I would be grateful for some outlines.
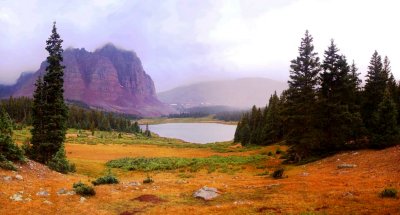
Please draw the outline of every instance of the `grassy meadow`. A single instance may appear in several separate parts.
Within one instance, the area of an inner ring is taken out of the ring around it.
[[[64,175],[51,171],[37,163],[22,164],[18,173],[25,177],[22,182],[15,180],[0,184],[0,214],[11,210],[18,214],[23,214],[28,211],[33,214],[161,214],[292,214],[394,214],[400,212],[399,199],[393,198],[380,198],[380,192],[389,187],[400,187],[398,159],[400,147],[394,147],[379,151],[368,150],[353,152],[346,152],[305,165],[298,166],[281,164],[287,147],[279,145],[251,147],[245,148],[239,145],[228,142],[201,145],[188,143],[180,140],[159,137],[155,135],[151,138],[126,133],[94,131],[94,135],[89,131],[80,131],[71,128],[67,133],[66,148],[68,159],[77,165],[77,173]],[[81,204],[79,195],[67,196],[60,196],[55,193],[61,188],[72,189],[72,184],[79,181],[89,184],[97,178],[108,174],[109,170],[119,179],[119,184],[95,186],[96,195],[88,198]],[[215,187],[222,194],[214,200],[206,201],[192,197],[193,192],[204,186]],[[14,131],[14,140],[21,145],[29,136],[29,128]],[[12,194],[23,190],[23,196],[30,197],[31,201],[15,202],[8,200]],[[282,179],[274,179],[271,175],[278,168],[285,169]],[[40,189],[46,189],[51,195],[46,198],[35,196]],[[155,196],[160,199],[156,201],[142,201],[136,200],[147,195]],[[358,167],[350,169],[338,169],[338,165],[344,163],[354,164]],[[10,171],[0,170],[0,175],[11,175]],[[142,183],[147,178],[152,178],[153,183]],[[43,200],[48,200],[53,204],[46,204]]]

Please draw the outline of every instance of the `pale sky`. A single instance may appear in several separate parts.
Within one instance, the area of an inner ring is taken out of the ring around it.
[[[59,32],[64,42],[63,47],[85,48],[91,52],[109,42],[128,50],[134,50],[141,59],[146,72],[153,78],[158,92],[189,83],[205,80],[247,77],[264,77],[284,81],[288,80],[290,61],[298,55],[298,47],[306,29],[314,36],[314,44],[321,57],[332,37],[349,61],[355,60],[363,79],[371,56],[375,49],[383,56],[387,55],[391,61],[392,71],[396,78],[400,78],[400,31],[399,27],[400,13],[400,2],[395,0],[166,0],[20,0],[0,0],[0,83],[11,84],[25,71],[36,71],[47,55],[44,48],[51,31],[52,22],[56,19]]]

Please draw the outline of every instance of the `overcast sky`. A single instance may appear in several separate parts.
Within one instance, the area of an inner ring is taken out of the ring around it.
[[[392,63],[392,70],[396,78],[400,78],[400,32],[399,28],[400,12],[400,2],[395,0],[213,0],[120,0],[0,0],[0,83],[13,84],[22,71],[35,71],[46,57],[45,42],[51,31],[52,22],[56,19],[59,32],[64,41],[63,48],[74,47],[92,51],[109,42],[129,50],[134,50],[141,59],[146,72],[153,78],[158,92],[184,84],[206,80],[256,76],[287,81],[289,73],[289,61],[297,56],[298,47],[306,29],[313,35],[315,48],[321,56],[333,37],[342,52],[350,61],[354,59],[364,77],[369,60],[375,48],[383,56],[387,55]]]

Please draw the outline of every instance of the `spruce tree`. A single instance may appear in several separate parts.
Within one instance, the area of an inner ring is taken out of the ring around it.
[[[46,139],[44,125],[44,113],[45,97],[43,87],[43,81],[41,76],[39,76],[35,84],[36,88],[33,95],[32,118],[32,124],[33,128],[31,130],[32,137],[31,140],[32,147],[26,146],[25,154],[35,160],[45,162],[39,152],[40,147],[39,147],[41,143],[44,143]]]
[[[287,91],[287,107],[286,111],[288,128],[287,138],[287,142],[291,147],[289,150],[290,159],[294,161],[298,161],[309,155],[312,150],[318,147],[316,128],[316,110],[315,106],[316,98],[316,89],[318,82],[318,75],[320,71],[320,67],[319,58],[314,50],[313,42],[313,38],[307,30],[303,39],[302,37],[300,48],[299,46],[299,56],[295,59],[291,61],[290,72],[289,88]]]
[[[321,86],[319,92],[318,108],[320,136],[320,152],[324,152],[329,153],[344,148],[345,143],[351,139],[354,139],[354,134],[359,132],[353,130],[360,126],[361,119],[355,108],[354,96],[357,90],[356,82],[357,80],[351,72],[345,56],[338,54],[339,50],[332,40],[330,45],[324,54],[324,60],[322,64],[323,71],[320,76],[321,80]],[[353,127],[353,125],[357,125],[357,127]]]
[[[46,49],[50,55],[47,58],[47,64],[46,71],[43,77],[43,84],[40,79],[36,83],[37,88],[34,95],[34,106],[33,110],[34,114],[34,122],[32,132],[32,150],[34,154],[34,159],[42,163],[47,163],[51,160],[54,160],[56,154],[61,155],[66,153],[60,153],[59,151],[64,149],[63,145],[65,140],[67,115],[68,117],[67,108],[64,102],[63,87],[64,66],[62,65],[63,57],[62,40],[57,32],[56,23],[53,23],[52,33],[46,43]]]
[[[390,95],[389,88],[384,93],[384,97],[382,101],[378,106],[377,111],[373,115],[372,121],[374,129],[371,133],[372,133],[371,143],[371,147],[376,148],[384,148],[392,145],[399,140],[399,130],[397,124],[397,108]]]
[[[370,61],[370,65],[368,67],[366,83],[364,88],[364,92],[362,110],[362,116],[366,127],[370,132],[374,130],[372,121],[373,115],[378,109],[378,105],[382,102],[386,88],[387,88],[388,76],[387,72],[384,71],[381,57],[376,50],[372,56]]]

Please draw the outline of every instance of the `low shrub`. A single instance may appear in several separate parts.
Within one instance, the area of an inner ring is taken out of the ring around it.
[[[282,154],[283,151],[279,148],[277,148],[275,154],[278,154],[276,155],[281,154]]]
[[[397,195],[398,191],[394,188],[386,188],[380,193],[380,197],[383,198],[397,198]]]
[[[96,186],[98,185],[105,184],[118,184],[119,182],[119,180],[113,175],[109,172],[109,174],[96,179],[95,181],[92,181],[92,184]]]
[[[147,178],[143,180],[143,183],[146,184],[152,183],[155,181],[149,176],[147,176]]]
[[[55,171],[65,174],[69,172],[74,172],[76,171],[76,167],[75,165],[70,163],[66,158],[65,151],[64,147],[61,147],[59,150],[47,164],[49,168]]]
[[[96,193],[93,187],[87,185],[81,182],[78,182],[73,184],[73,188],[76,193],[82,196],[94,196]]]
[[[272,173],[272,177],[275,179],[279,179],[283,178],[284,169],[283,168],[279,168],[277,169]]]
[[[13,164],[11,161],[0,161],[0,167],[1,169],[10,170],[17,171],[17,169]]]

